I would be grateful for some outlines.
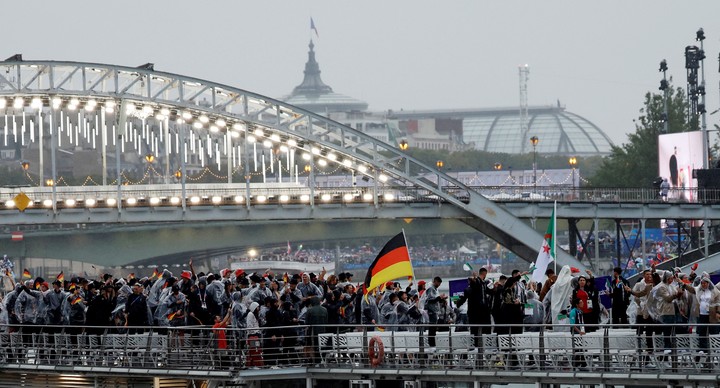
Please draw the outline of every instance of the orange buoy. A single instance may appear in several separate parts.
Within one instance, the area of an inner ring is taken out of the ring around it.
[[[384,345],[380,337],[374,335],[369,342],[368,356],[370,364],[375,367],[379,366],[384,358]],[[377,346],[377,351],[375,350]]]

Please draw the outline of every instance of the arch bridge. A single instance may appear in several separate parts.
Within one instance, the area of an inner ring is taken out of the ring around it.
[[[358,192],[354,198],[368,202],[375,210],[374,218],[382,218],[381,213],[390,211],[383,204],[389,186],[421,191],[427,196],[439,200],[466,223],[527,260],[535,260],[542,238],[536,231],[506,210],[441,171],[416,160],[394,147],[327,118],[256,93],[195,78],[155,71],[152,64],[134,67],[89,63],[46,61],[26,61],[17,55],[0,63],[0,149],[10,158],[14,152],[22,152],[24,173],[40,186],[35,191],[47,191],[52,198],[38,207],[32,198],[14,197],[0,213],[5,224],[62,223],[79,217],[87,222],[133,223],[148,221],[133,212],[129,193],[150,188],[136,187],[130,172],[147,163],[160,174],[152,179],[162,194],[157,199],[175,205],[181,210],[170,212],[180,222],[194,221],[194,197],[186,194],[194,190],[191,175],[209,168],[227,181],[226,208],[243,209],[232,213],[234,220],[264,219],[262,194],[253,193],[253,185],[274,182],[297,185],[306,217],[326,218],[316,195],[314,180],[317,175],[339,170],[349,171],[353,177],[368,183],[365,192]],[[79,191],[76,201],[92,202],[92,208],[75,208],[75,202],[58,201],[59,194],[71,190]],[[88,181],[71,183],[64,175],[71,171],[91,171]],[[574,258],[563,253],[560,262],[582,267]],[[352,207],[346,205],[336,218],[352,217]],[[94,190],[114,191],[114,195],[90,196]],[[200,201],[215,201],[214,197],[198,195]],[[162,208],[158,206],[154,216],[162,220]],[[414,211],[421,216],[429,212],[419,208]],[[101,187],[88,189],[90,182]],[[301,174],[306,182],[300,185]],[[18,208],[30,207],[21,213]]]

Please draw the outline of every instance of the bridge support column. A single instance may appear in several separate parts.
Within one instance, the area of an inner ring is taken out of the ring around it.
[[[313,381],[312,377],[306,377],[306,388],[313,388]]]
[[[568,226],[569,250],[570,255],[577,257],[577,239],[578,233],[577,224],[577,220],[572,218],[567,218]]]
[[[640,222],[641,227],[640,227],[642,235],[642,245],[641,249],[642,255],[642,262],[645,263],[645,258],[647,257],[646,248],[646,219],[641,219]]]
[[[710,242],[709,237],[709,230],[708,226],[709,220],[705,219],[704,221],[703,219],[703,229],[704,241],[703,239],[704,247],[704,257],[707,258],[709,254],[709,246]]]
[[[594,238],[595,252],[595,262],[599,262],[600,257],[600,253],[599,232],[599,219],[595,218],[594,221],[595,239]]]

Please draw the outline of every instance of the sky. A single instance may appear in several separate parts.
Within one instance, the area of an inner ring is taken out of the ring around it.
[[[20,52],[26,59],[92,62],[131,66],[152,62],[157,70],[213,81],[277,98],[289,94],[301,81],[310,39],[314,39],[324,82],[336,92],[369,102],[370,110],[463,109],[519,106],[518,66],[529,64],[528,102],[530,106],[562,104],[569,111],[582,116],[599,126],[617,144],[625,142],[643,105],[645,92],[657,90],[661,76],[658,63],[665,58],[675,85],[686,87],[684,48],[695,43],[695,32],[701,27],[705,28],[706,74],[708,113],[720,108],[718,53],[720,49],[720,0],[673,1],[669,0],[604,1],[600,2],[560,0],[530,1],[333,0],[243,1],[218,0],[214,1],[166,0],[107,2],[71,0],[59,2],[43,1],[41,13],[36,2],[16,2],[5,11],[17,15],[3,19],[4,36],[2,59]],[[719,114],[709,116],[708,128],[719,122]],[[309,30],[311,16],[319,33]]]

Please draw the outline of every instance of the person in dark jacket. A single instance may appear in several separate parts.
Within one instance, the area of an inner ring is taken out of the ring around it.
[[[87,330],[88,334],[100,335],[105,331],[105,327],[110,326],[112,316],[112,312],[115,306],[114,289],[112,285],[105,285],[102,289],[102,293],[98,296],[91,299],[88,303],[86,325],[90,327]]]
[[[487,334],[491,334],[491,311],[492,291],[488,287],[488,283],[485,279],[487,275],[487,270],[482,267],[478,273],[473,272],[471,277],[468,280],[468,286],[464,291],[463,295],[455,302],[458,307],[467,302],[468,306],[468,321],[470,325],[483,325],[482,327],[476,326],[471,326],[471,332],[476,342],[480,333]]]
[[[148,326],[150,322],[149,318],[150,314],[147,299],[142,292],[142,287],[140,283],[135,283],[132,288],[133,292],[128,298],[125,306],[126,322],[126,326],[134,327],[130,329],[131,334],[144,332],[144,326]]]
[[[269,308],[265,314],[264,349],[264,353],[266,357],[266,361],[271,365],[276,365],[279,359],[281,347],[283,346],[283,340],[282,329],[278,329],[283,325],[283,316],[279,309],[279,301],[273,297],[269,297]]]
[[[628,317],[626,311],[630,302],[630,292],[626,292],[626,287],[630,286],[628,281],[623,277],[621,276],[622,270],[619,266],[613,269],[613,277],[611,285],[612,289],[611,297],[612,303],[612,325],[623,324],[628,324]]]
[[[315,297],[311,297],[310,300],[311,307],[308,308],[305,319],[308,326],[308,332],[306,338],[307,341],[306,346],[315,365],[319,360],[318,356],[320,351],[319,346],[318,335],[325,333],[325,326],[328,322],[328,313],[325,307],[321,306],[319,298]]]

